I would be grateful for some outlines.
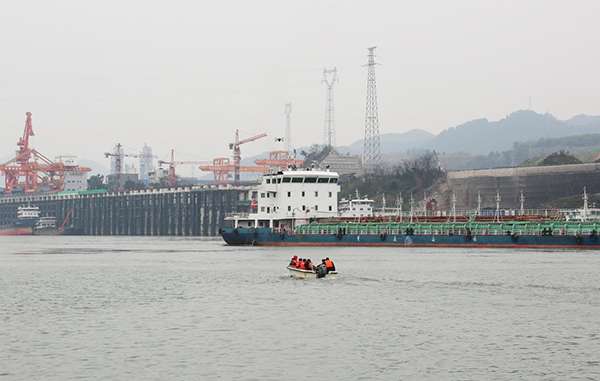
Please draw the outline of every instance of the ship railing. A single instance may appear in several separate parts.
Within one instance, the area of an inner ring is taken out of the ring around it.
[[[249,213],[245,213],[235,212],[233,213],[226,213],[226,218],[247,218],[249,217]]]
[[[544,227],[520,228],[512,229],[508,225],[502,229],[490,229],[482,227],[442,227],[438,228],[430,227],[423,227],[415,226],[413,234],[418,235],[437,235],[446,236],[450,235],[465,236],[469,234],[473,236],[482,235],[503,236],[509,234],[513,234],[521,236],[530,235],[543,235],[544,231]],[[343,234],[360,235],[378,235],[384,233],[388,235],[406,235],[406,228],[394,227],[389,228],[381,227],[352,227],[347,226],[342,228]],[[590,235],[595,230],[591,227],[570,227],[562,228],[555,225],[552,229],[552,235],[564,235],[568,236],[583,235]],[[328,227],[320,226],[322,227],[313,227],[301,228],[295,233],[307,234],[336,235],[341,227],[336,226]],[[279,233],[285,231],[279,228],[273,228],[273,232]],[[286,229],[285,232],[293,234],[293,231]]]

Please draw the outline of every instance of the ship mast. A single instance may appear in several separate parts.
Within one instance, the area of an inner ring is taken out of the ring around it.
[[[497,193],[495,198],[496,204],[496,208],[497,222],[500,222],[500,203],[501,199],[499,191],[499,189],[497,189]]]
[[[414,199],[412,194],[411,193],[410,202],[410,207],[411,205],[410,212],[410,221],[411,225],[413,223],[414,209]]]
[[[456,220],[456,203],[457,201],[455,193],[453,191],[452,196],[452,209],[453,221],[455,224]]]
[[[586,221],[587,220],[588,208],[588,197],[586,188],[584,185],[583,191],[583,195],[582,197],[584,201],[583,209],[582,214],[582,221]]]

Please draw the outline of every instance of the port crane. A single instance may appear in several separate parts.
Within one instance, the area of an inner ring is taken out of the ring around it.
[[[21,189],[26,193],[35,193],[39,191],[41,187],[47,187],[48,191],[53,192],[63,191],[64,187],[65,165],[61,163],[54,162],[36,150],[30,147],[30,137],[35,135],[33,129],[31,112],[26,112],[26,122],[23,135],[17,143],[18,149],[16,152],[16,157],[0,165],[0,171],[5,177],[5,185],[4,194],[10,194]],[[74,166],[68,168],[68,172],[91,172],[90,168]]]
[[[240,145],[250,142],[254,141],[267,136],[267,134],[263,133],[243,140],[239,140],[239,130],[236,129],[235,142],[229,144],[229,149],[233,150],[234,168],[234,181],[235,185],[239,185],[240,183],[241,154]]]
[[[165,164],[169,165],[169,183],[170,187],[174,187],[176,183],[176,174],[175,169],[176,165],[209,165],[212,163],[209,161],[175,161],[175,152],[172,148],[171,153],[171,158],[169,162],[161,160],[157,161],[159,166]]]
[[[230,159],[222,157],[214,159],[212,165],[204,165],[199,167],[203,171],[210,171],[214,172],[215,185],[227,185],[230,176],[230,172],[234,172],[234,185],[240,185],[240,172],[258,172],[263,173],[267,172],[268,167],[241,166],[241,152],[240,145],[260,139],[268,135],[264,133],[246,139],[240,140],[239,134],[239,130],[236,130],[235,141],[229,144],[229,149],[233,150],[233,165],[231,165]]]
[[[302,165],[304,161],[295,159],[295,157],[291,157],[288,151],[273,151],[269,153],[269,159],[258,159],[253,162],[259,166],[274,167],[278,167],[283,170],[290,166],[294,166],[298,167]]]

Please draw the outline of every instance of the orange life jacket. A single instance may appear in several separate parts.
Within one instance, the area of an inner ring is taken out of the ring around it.
[[[334,266],[333,262],[330,260],[326,260],[325,263],[328,269],[329,268],[333,268]]]
[[[297,266],[297,261],[294,259],[292,259],[290,263],[290,266],[295,267]]]
[[[307,269],[306,265],[306,261],[305,263],[304,261],[300,263],[300,267],[302,270],[306,270]]]

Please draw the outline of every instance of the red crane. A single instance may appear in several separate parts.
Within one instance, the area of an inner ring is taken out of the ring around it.
[[[180,164],[187,165],[208,165],[213,162],[207,161],[176,161],[174,155],[175,150],[171,149],[171,161],[169,162],[161,160],[158,161],[158,165],[167,164],[169,165],[169,181],[170,187],[174,187],[176,183],[176,177],[175,166]]]
[[[210,171],[214,172],[214,180],[216,185],[227,185],[230,176],[230,172],[236,171],[236,167],[234,165],[230,165],[230,158],[214,158],[212,165],[206,165],[198,167],[203,171]],[[243,172],[256,172],[265,173],[268,171],[268,167],[250,166],[237,166],[238,173]]]
[[[229,148],[233,150],[234,168],[234,184],[239,186],[240,182],[241,162],[241,154],[240,145],[251,142],[256,140],[268,136],[264,133],[239,141],[239,130],[236,129],[235,142],[229,144]]]
[[[55,192],[62,191],[64,187],[65,166],[61,163],[55,163],[34,149],[29,147],[29,138],[34,135],[32,124],[32,113],[28,111],[23,136],[17,143],[18,149],[16,152],[16,157],[0,165],[0,171],[5,177],[5,194],[11,194],[16,190],[21,189],[27,193],[33,193],[38,192],[40,186],[47,187],[50,192]],[[88,172],[92,169],[81,167],[69,167],[68,172]]]
[[[255,160],[255,164],[261,166],[274,167],[278,167],[283,170],[289,166],[296,166],[298,167],[303,164],[304,160],[298,160],[292,157],[290,157],[288,151],[273,151],[269,153],[269,159],[259,159]]]

